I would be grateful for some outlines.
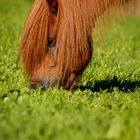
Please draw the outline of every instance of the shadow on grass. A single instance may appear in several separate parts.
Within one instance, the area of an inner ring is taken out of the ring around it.
[[[102,90],[106,90],[108,92],[113,92],[114,88],[118,89],[119,91],[126,92],[133,92],[137,89],[135,88],[139,88],[140,86],[140,81],[135,81],[122,79],[118,79],[115,75],[112,79],[99,80],[98,82],[98,80],[93,83],[92,81],[89,81],[86,86],[82,86],[82,85],[78,88],[81,88],[79,89],[83,91],[87,89],[91,90],[93,92],[100,92]]]

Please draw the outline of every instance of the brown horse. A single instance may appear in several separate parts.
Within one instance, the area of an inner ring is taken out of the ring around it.
[[[61,86],[66,89],[69,89],[73,82],[84,69],[88,64],[92,56],[92,44],[91,31],[95,24],[99,16],[101,15],[109,8],[114,4],[114,5],[122,3],[127,0],[36,0],[28,17],[25,25],[24,30],[22,37],[20,51],[21,56],[24,67],[29,79],[30,79],[31,86],[35,87],[38,86],[42,86],[45,90],[49,87],[55,87],[53,86],[59,87]]]

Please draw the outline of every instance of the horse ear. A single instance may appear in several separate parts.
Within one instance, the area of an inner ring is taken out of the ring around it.
[[[51,11],[55,14],[57,14],[58,10],[58,0],[46,0],[48,4]]]

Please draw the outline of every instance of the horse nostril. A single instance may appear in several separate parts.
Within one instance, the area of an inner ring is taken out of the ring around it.
[[[37,87],[37,86],[36,82],[31,82],[30,85],[31,88],[36,89]]]
[[[40,81],[36,82],[35,83],[34,81],[30,83],[30,87],[34,89],[38,88],[36,87],[41,87],[42,90],[46,89],[45,88],[44,84],[42,84],[44,83]]]

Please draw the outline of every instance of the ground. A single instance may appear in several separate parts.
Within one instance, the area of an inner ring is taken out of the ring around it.
[[[139,16],[130,15],[125,18],[123,24],[118,24],[114,22],[108,30],[104,32],[104,38],[103,36],[104,43],[101,43],[103,39],[96,39],[94,43],[94,55],[88,67],[75,83],[75,88],[72,90],[66,91],[62,89],[50,89],[42,92],[40,88],[30,90],[28,82],[18,60],[19,46],[20,35],[29,9],[31,5],[29,1],[17,0],[14,1],[10,0],[1,0],[0,3],[0,140],[70,140],[109,140],[140,140],[140,20]]]

